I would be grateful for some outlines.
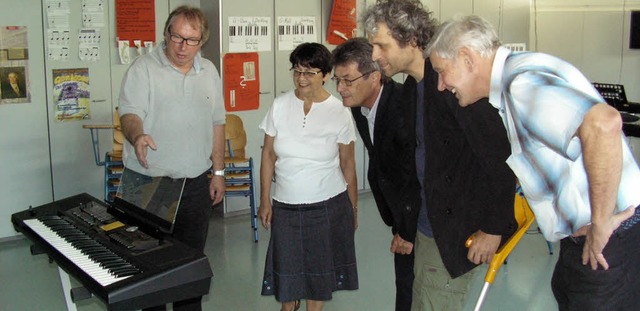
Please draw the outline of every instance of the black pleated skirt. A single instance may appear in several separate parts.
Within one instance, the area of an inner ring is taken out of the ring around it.
[[[262,295],[275,295],[276,301],[285,302],[306,299],[322,301],[331,300],[333,291],[342,290],[358,290],[358,279],[354,240],[354,216],[351,204],[346,191],[325,201],[311,204],[285,204],[274,200],[271,228],[271,235],[267,252],[262,289]]]

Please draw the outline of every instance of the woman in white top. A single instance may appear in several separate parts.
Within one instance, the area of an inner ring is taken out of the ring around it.
[[[325,301],[330,300],[334,291],[358,289],[358,281],[354,242],[357,207],[357,187],[354,152],[355,130],[350,111],[323,87],[331,71],[331,54],[323,45],[316,43],[305,43],[298,46],[290,55],[291,68],[295,89],[276,98],[260,126],[265,132],[260,174],[261,196],[259,216],[265,228],[273,228],[267,253],[261,295],[275,295],[276,300],[282,303],[282,310],[298,310],[301,298],[306,300],[307,310],[321,310]],[[271,198],[271,180],[275,181],[275,188]]]

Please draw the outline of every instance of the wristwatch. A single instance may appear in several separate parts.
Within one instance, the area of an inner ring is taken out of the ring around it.
[[[213,173],[215,176],[219,176],[224,177],[225,175],[225,170],[223,169],[221,170],[214,170]]]

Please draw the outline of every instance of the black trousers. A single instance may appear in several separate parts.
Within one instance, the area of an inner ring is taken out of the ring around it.
[[[600,265],[597,270],[592,270],[590,264],[583,266],[581,257],[586,237],[568,237],[561,240],[561,247],[558,261],[556,265],[552,279],[552,289],[560,311],[574,311],[605,310],[610,311],[637,310],[640,302],[640,222],[629,229],[612,234],[607,245],[603,250],[603,254],[609,265],[609,270],[603,270]]]
[[[394,254],[394,262],[396,281],[396,311],[411,311],[413,283],[415,277],[414,272],[414,264],[415,258],[413,251],[410,255]]]
[[[208,230],[209,221],[212,213],[212,201],[209,194],[209,184],[208,171],[195,178],[187,179],[174,225],[173,237],[178,240],[197,250],[204,251]],[[198,311],[202,310],[201,301],[202,297],[173,302],[173,310],[188,311]],[[143,309],[146,311],[153,310],[166,310],[166,305]]]

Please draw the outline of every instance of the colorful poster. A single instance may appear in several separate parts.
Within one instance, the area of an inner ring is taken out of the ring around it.
[[[90,101],[89,78],[88,68],[80,68],[76,69],[53,69],[53,91],[55,107],[55,119],[60,122],[74,120],[90,119]]]
[[[228,53],[224,55],[223,61],[224,71],[223,69],[225,107],[227,112],[233,111],[254,110],[259,108],[259,95],[260,91],[259,70],[259,55],[255,52],[250,53]]]
[[[29,57],[28,52],[27,27],[23,26],[0,26],[0,104],[21,103],[28,103],[31,101],[30,96],[30,90],[28,61]]]
[[[356,34],[357,27],[356,12],[356,0],[334,0],[330,17],[329,25],[327,33],[327,41],[329,44],[338,45],[347,40],[354,37]]]

